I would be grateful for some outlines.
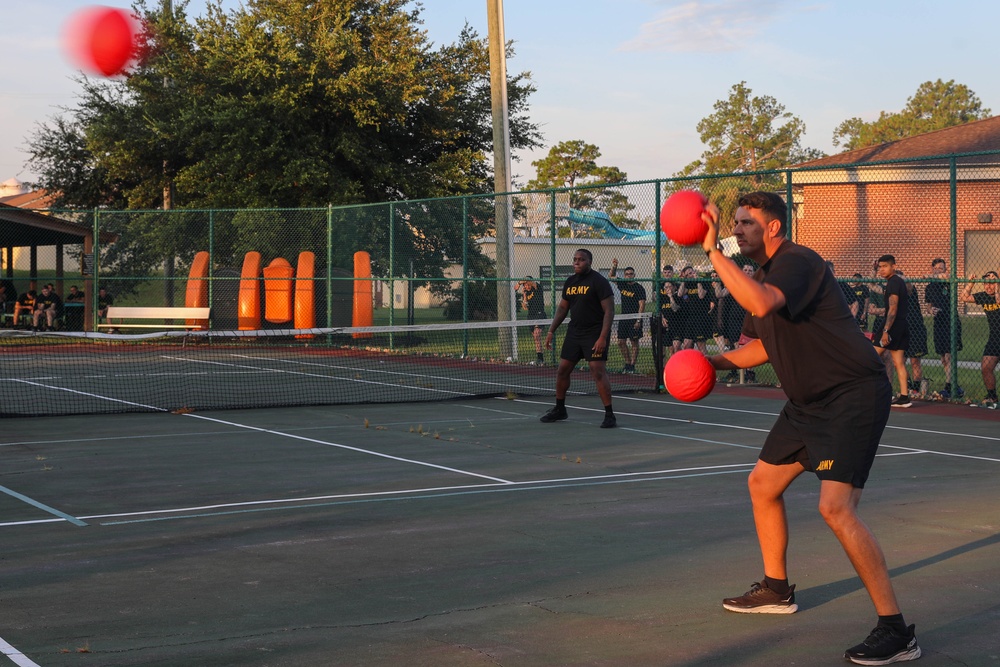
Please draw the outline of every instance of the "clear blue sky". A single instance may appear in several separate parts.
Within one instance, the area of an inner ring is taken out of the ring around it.
[[[515,42],[516,56],[507,63],[510,71],[530,70],[538,90],[532,100],[532,116],[544,131],[546,148],[523,156],[513,169],[521,183],[535,175],[530,162],[543,156],[552,144],[577,138],[597,145],[603,153],[600,163],[620,167],[634,180],[668,177],[699,157],[703,149],[695,125],[742,80],[758,95],[771,95],[807,125],[806,145],[833,153],[832,132],[839,123],[855,115],[870,121],[882,111],[899,111],[924,80],[951,79],[969,86],[995,115],[1000,115],[1000,76],[996,74],[1000,3],[987,0],[829,0],[814,2],[806,0],[504,0],[506,38]],[[13,177],[30,181],[35,175],[26,168],[25,142],[37,125],[75,103],[74,70],[59,45],[64,21],[76,10],[96,3],[84,0],[1,0],[0,47],[0,181]],[[424,27],[436,45],[453,41],[466,21],[485,38],[487,31],[486,0],[424,0]],[[190,0],[189,14],[202,12],[206,0]],[[126,1],[104,0],[103,4],[126,6]],[[238,0],[224,0],[227,7],[238,6]]]

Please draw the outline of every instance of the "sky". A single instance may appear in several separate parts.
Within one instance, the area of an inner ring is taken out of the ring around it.
[[[531,98],[531,118],[544,133],[544,148],[518,154],[512,169],[517,186],[535,176],[531,164],[559,142],[579,139],[600,147],[599,165],[619,167],[632,181],[668,178],[699,157],[705,149],[696,130],[699,121],[712,113],[714,103],[728,98],[731,88],[744,80],[755,96],[771,96],[807,125],[803,145],[832,154],[841,151],[831,143],[835,127],[848,118],[876,119],[881,111],[900,111],[921,83],[941,79],[967,85],[994,114],[1000,114],[1000,78],[997,74],[1000,4],[994,0],[820,0],[504,0],[505,39],[514,42],[515,55],[506,63],[510,73],[529,71],[537,91]],[[76,10],[96,4],[91,0],[0,0],[0,182],[13,177],[29,182],[37,176],[27,165],[26,143],[39,126],[76,104],[79,87],[72,79],[77,72],[61,45],[63,25]],[[439,46],[454,42],[466,22],[483,37],[487,37],[487,0],[422,0],[424,27],[431,42]],[[199,15],[207,0],[189,0],[188,15]],[[127,1],[106,0],[102,4],[127,7]],[[238,7],[240,0],[223,0],[224,7]]]

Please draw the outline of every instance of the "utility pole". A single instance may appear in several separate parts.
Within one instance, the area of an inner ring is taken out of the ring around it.
[[[511,160],[504,26],[502,0],[486,0],[488,16],[488,40],[489,46],[494,156],[497,299],[497,312],[499,321],[510,321],[516,319],[517,312],[511,270],[513,255],[513,209],[511,195],[505,194],[512,190],[510,170]],[[517,344],[516,327],[498,329],[501,358],[517,359]]]

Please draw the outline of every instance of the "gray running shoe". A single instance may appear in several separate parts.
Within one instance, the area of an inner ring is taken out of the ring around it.
[[[798,607],[795,602],[794,585],[790,586],[788,593],[782,596],[767,587],[763,582],[759,583],[754,582],[748,592],[739,597],[727,598],[723,600],[723,607],[730,611],[741,613],[791,614],[797,611]]]

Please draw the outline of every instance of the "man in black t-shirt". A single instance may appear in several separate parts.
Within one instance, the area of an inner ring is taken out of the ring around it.
[[[982,306],[989,328],[989,336],[983,351],[981,366],[982,377],[987,394],[983,405],[990,409],[997,409],[998,400],[997,396],[995,370],[1000,359],[1000,301],[997,282],[1000,278],[996,271],[988,271],[981,277],[988,282],[983,286],[985,290],[972,294],[974,276],[970,276],[970,282],[965,285],[964,290],[960,296],[960,301],[967,303],[973,303]]]
[[[41,330],[49,330],[53,329],[56,318],[61,315],[62,305],[62,301],[53,288],[49,285],[45,285],[35,301],[33,316],[33,327],[35,331]],[[43,317],[45,320],[45,324],[40,326],[40,322]]]
[[[953,392],[952,387],[951,327],[953,315],[955,319],[956,334],[955,349],[960,352],[963,348],[962,337],[962,324],[957,312],[952,309],[950,301],[950,283],[944,282],[948,277],[945,259],[935,257],[932,261],[932,277],[942,282],[929,282],[925,289],[925,302],[929,304],[931,313],[934,317],[933,322],[933,332],[935,351],[941,358],[945,379],[944,389],[940,393],[943,398],[959,398],[964,395],[964,390],[956,384]]]
[[[607,278],[591,268],[593,258],[590,250],[580,249],[573,254],[574,274],[565,280],[561,298],[545,339],[545,349],[551,349],[554,333],[569,313],[572,317],[562,346],[556,380],[556,406],[541,417],[540,421],[547,423],[568,419],[565,403],[565,397],[570,386],[572,371],[580,359],[586,359],[605,410],[605,416],[600,428],[610,428],[616,426],[616,418],[613,411],[610,382],[607,376],[606,366],[611,325],[614,318],[614,301],[613,290]]]
[[[743,595],[722,600],[726,610],[747,613],[791,613],[797,610],[793,586],[788,584],[787,561],[788,531],[785,491],[802,472],[813,471],[820,480],[819,509],[859,574],[876,610],[879,622],[866,641],[846,650],[845,658],[860,664],[886,664],[920,657],[913,626],[907,626],[900,611],[881,547],[856,511],[890,412],[891,390],[883,364],[855,322],[841,288],[818,254],[787,239],[787,209],[781,197],[771,192],[757,192],[739,197],[733,233],[741,252],[761,266],[752,279],[718,249],[719,211],[711,202],[702,217],[709,227],[702,246],[722,281],[748,313],[743,334],[755,339],[743,346],[710,358],[717,371],[745,368],[771,362],[788,400],[766,439],[748,483],[764,565],[764,578]]]
[[[528,275],[519,285],[523,308],[528,311],[527,316],[529,320],[545,319],[544,300],[543,292],[540,284],[534,281],[532,276]],[[533,364],[541,365],[544,361],[541,335],[542,325],[537,323],[530,326],[535,345],[536,359]]]
[[[870,291],[868,286],[861,282],[862,276],[860,273],[856,273],[852,276],[856,282],[850,284],[854,302],[853,305],[849,300],[849,305],[862,331],[868,332],[869,317]]]
[[[885,318],[881,329],[873,331],[873,342],[880,357],[884,351],[888,351],[897,375],[900,387],[900,395],[893,401],[892,406],[906,408],[912,405],[909,395],[909,385],[905,359],[906,350],[909,344],[908,309],[908,291],[905,283],[901,277],[895,273],[895,257],[886,253],[878,259],[879,276],[887,280],[884,290],[885,308]]]
[[[640,317],[635,319],[623,319],[618,324],[617,330],[618,344],[624,360],[623,373],[635,373],[639,350],[639,344],[643,331],[643,321]],[[631,266],[624,269],[624,280],[616,281],[621,300],[621,315],[632,315],[644,312],[646,300],[646,292],[644,287],[635,280],[635,269]],[[609,277],[615,279],[618,264],[617,259],[613,259]]]

